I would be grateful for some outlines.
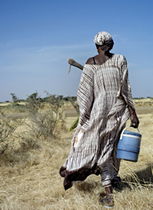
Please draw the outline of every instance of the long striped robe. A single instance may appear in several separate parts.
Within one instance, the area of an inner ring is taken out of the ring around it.
[[[127,62],[125,57],[121,55],[113,54],[106,62],[101,65],[97,65],[85,64],[82,74],[78,90],[77,97],[78,105],[79,103],[80,115],[79,122],[72,140],[70,153],[65,163],[60,169],[60,174],[64,179],[64,186],[65,190],[71,187],[75,181],[83,181],[91,174],[100,174],[103,167],[111,157],[113,160],[114,173],[112,170],[112,178],[116,175],[119,169],[119,165],[120,161],[116,158],[116,149],[120,133],[130,115],[129,112],[128,106],[130,106],[134,109],[132,98],[131,90],[128,78]]]

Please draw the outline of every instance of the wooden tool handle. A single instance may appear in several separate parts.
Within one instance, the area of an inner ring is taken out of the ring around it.
[[[83,70],[83,66],[74,60],[70,58],[69,57],[68,62],[69,64],[74,66],[82,70]]]

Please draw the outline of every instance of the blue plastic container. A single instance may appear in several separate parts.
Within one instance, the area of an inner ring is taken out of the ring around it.
[[[141,137],[142,135],[139,133],[128,131],[126,131],[127,126],[122,132],[118,143],[117,150],[117,158],[122,159],[129,161],[137,162],[140,149]]]

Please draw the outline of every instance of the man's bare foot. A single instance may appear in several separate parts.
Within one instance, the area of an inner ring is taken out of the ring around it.
[[[110,196],[112,195],[108,196],[105,198],[101,200],[103,206],[107,208],[114,208],[114,201],[112,196]]]

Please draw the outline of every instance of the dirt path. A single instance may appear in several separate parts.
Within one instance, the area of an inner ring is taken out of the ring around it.
[[[138,115],[141,114],[146,114],[153,113],[153,106],[136,106],[135,109],[136,107],[136,111]],[[77,117],[78,115],[78,114],[75,109],[65,109],[65,117]]]
[[[137,107],[136,105],[136,110],[137,114],[146,114],[153,113],[153,106],[139,106]]]
[[[153,106],[136,106],[136,111],[138,115],[141,114],[146,114],[153,113]],[[27,113],[14,113],[10,114],[6,114],[6,118],[7,117],[11,116],[12,119],[20,119],[28,117],[30,115]],[[73,118],[78,116],[78,114],[76,110],[74,109],[67,109],[63,110],[65,111],[65,116],[66,118],[73,117]],[[1,116],[0,114],[0,118],[1,120]]]

